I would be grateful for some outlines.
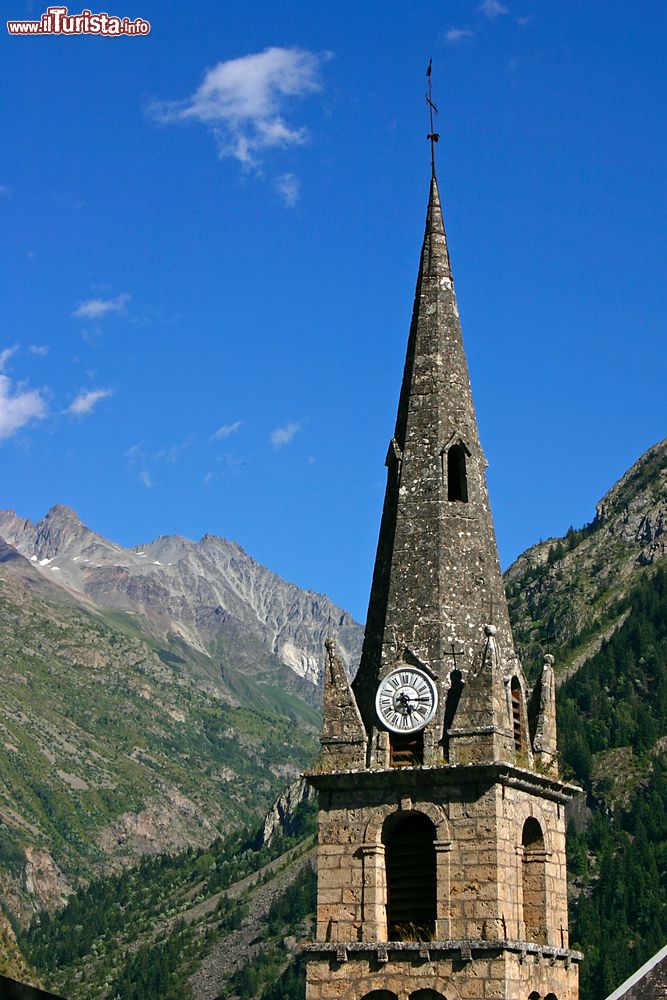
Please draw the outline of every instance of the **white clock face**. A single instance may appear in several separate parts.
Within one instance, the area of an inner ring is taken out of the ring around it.
[[[376,710],[379,718],[388,729],[396,733],[411,733],[422,729],[434,716],[437,706],[437,690],[433,681],[422,670],[405,666],[390,672],[380,683],[376,696]]]

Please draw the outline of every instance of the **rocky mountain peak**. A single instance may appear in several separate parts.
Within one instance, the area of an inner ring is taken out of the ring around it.
[[[300,682],[306,681],[307,696],[313,699],[322,675],[325,639],[334,637],[347,668],[355,669],[361,646],[362,630],[347,612],[333,604],[326,596],[307,591],[284,580],[249,556],[238,544],[208,533],[198,542],[178,535],[163,535],[144,545],[125,549],[84,526],[75,511],[64,505],[56,505],[36,524],[9,511],[0,511],[0,535],[52,582],[86,595],[100,606],[144,616],[162,640],[171,635],[217,662],[221,646],[233,649],[234,664],[253,673],[264,672],[268,683],[295,673]]]
[[[611,534],[629,546],[640,546],[639,562],[651,563],[667,554],[667,438],[648,449],[596,506],[596,522]]]

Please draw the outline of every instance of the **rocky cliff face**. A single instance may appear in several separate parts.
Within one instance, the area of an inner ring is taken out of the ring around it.
[[[307,591],[285,581],[252,559],[238,544],[207,533],[198,543],[179,536],[166,536],[134,549],[124,549],[86,527],[72,509],[58,504],[37,524],[20,517],[13,511],[0,511],[0,535],[53,583],[85,595],[101,606],[143,615],[160,635],[168,634],[205,655],[216,657],[223,645],[237,664],[254,674],[284,665],[313,692],[321,683],[326,637],[333,637],[348,669],[356,669],[363,631],[347,612],[335,606],[327,597]]]
[[[595,519],[580,530],[571,529],[564,538],[543,541],[524,552],[506,573],[505,581],[515,637],[525,665],[532,666],[551,643],[561,647],[559,668],[560,680],[599,649],[601,644],[621,623],[622,615],[610,616],[610,612],[645,568],[649,567],[667,555],[667,443],[667,439],[650,448],[597,504]]]

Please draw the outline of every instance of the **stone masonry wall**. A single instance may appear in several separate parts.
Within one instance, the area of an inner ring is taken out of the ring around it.
[[[578,971],[575,965],[560,960],[553,962],[535,955],[524,956],[498,951],[490,957],[475,954],[466,962],[455,954],[445,957],[416,952],[409,958],[394,956],[390,951],[388,956],[372,952],[350,952],[343,962],[334,957],[311,958],[306,1000],[361,1000],[369,992],[380,989],[390,991],[400,1000],[408,1000],[419,989],[437,990],[445,1000],[529,1000],[530,992],[537,992],[541,998],[553,993],[558,1000],[578,1000]]]
[[[437,872],[436,938],[440,940],[529,940],[523,918],[525,869],[522,830],[530,817],[539,823],[545,846],[530,860],[544,876],[544,933],[532,942],[558,948],[568,948],[566,879],[564,843],[565,823],[563,806],[540,795],[500,783],[437,783],[437,770],[425,793],[406,794],[392,786],[392,772],[384,772],[372,789],[342,790],[321,793],[319,822],[317,940],[335,942],[386,941],[386,883],[382,829],[386,818],[398,813],[422,812],[434,823]]]

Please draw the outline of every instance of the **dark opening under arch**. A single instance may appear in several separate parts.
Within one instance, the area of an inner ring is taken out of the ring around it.
[[[435,933],[436,907],[436,855],[434,843],[436,834],[435,826],[429,818],[420,813],[411,813],[397,821],[392,816],[386,825],[384,833],[387,885],[387,920],[389,940],[432,940]]]
[[[420,989],[410,994],[409,1000],[447,1000],[447,998],[441,993],[436,990],[429,988],[423,988],[425,989]]]
[[[466,448],[461,444],[455,444],[450,447],[447,453],[447,489],[449,501],[468,502],[468,494],[466,468]]]
[[[360,1000],[399,1000],[395,993],[382,989],[374,990],[364,995]]]

